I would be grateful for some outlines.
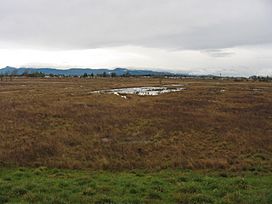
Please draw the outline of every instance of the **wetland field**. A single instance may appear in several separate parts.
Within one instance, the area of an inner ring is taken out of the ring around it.
[[[212,80],[129,77],[106,78],[15,78],[11,81],[0,81],[0,203],[207,203],[272,203],[272,84],[267,82],[223,80]]]

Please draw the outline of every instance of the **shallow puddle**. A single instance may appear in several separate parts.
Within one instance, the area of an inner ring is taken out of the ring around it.
[[[183,86],[181,85],[174,85],[176,86],[171,85],[170,86],[152,87],[137,87],[127,88],[113,89],[97,91],[93,92],[94,93],[110,93],[118,95],[134,94],[139,95],[150,95],[152,96],[161,94],[165,93],[176,92],[186,89],[180,86]]]

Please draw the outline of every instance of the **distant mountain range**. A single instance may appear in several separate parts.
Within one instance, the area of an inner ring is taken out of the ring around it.
[[[104,73],[109,74],[114,73],[118,76],[121,76],[127,74],[137,76],[145,76],[150,75],[154,76],[167,75],[174,75],[173,73],[167,72],[163,72],[147,70],[132,70],[125,68],[117,68],[113,69],[113,70],[104,68],[100,69],[82,68],[59,69],[55,68],[17,68],[8,66],[0,69],[0,74],[8,74],[8,75],[12,74],[21,75],[25,73],[32,73],[39,72],[43,73],[47,75],[51,74],[56,75],[74,76],[78,76],[82,75],[86,73],[89,75],[92,74],[96,75],[100,75]]]

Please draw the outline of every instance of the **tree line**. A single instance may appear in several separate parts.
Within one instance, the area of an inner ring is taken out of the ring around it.
[[[118,75],[114,72],[107,73],[107,72],[100,73],[96,74],[92,73],[91,74],[85,73],[81,75],[67,75],[55,74],[49,73],[51,74],[46,74],[42,72],[31,72],[27,70],[26,69],[23,73],[19,74],[17,70],[13,70],[13,71],[2,73],[0,73],[0,80],[2,81],[6,80],[7,82],[8,80],[12,81],[13,77],[34,77],[38,78],[51,77],[76,77],[85,78],[104,77],[117,77]],[[127,77],[132,76],[129,72],[128,72],[125,73],[119,76],[123,77]]]
[[[71,77],[89,78],[102,77],[125,77],[136,76],[130,74],[129,71],[126,72],[121,75],[118,75],[114,72],[106,72],[100,73],[94,74],[96,73],[90,73],[92,74],[85,73],[81,75],[73,75],[55,74],[49,73],[51,74],[46,74],[42,72],[35,72],[27,70],[26,70],[22,73],[19,74],[17,69],[12,71],[7,72],[3,73],[0,73],[0,81],[12,81],[14,77],[31,77],[35,78],[54,77],[58,78]],[[158,78],[165,77],[187,78],[206,79],[224,79],[241,80],[241,81],[245,80],[249,80],[267,82],[272,82],[272,77],[270,76],[251,76],[247,78],[248,77],[227,77],[208,75],[199,76],[187,75],[173,75],[169,76],[167,75],[155,76],[149,75],[145,75],[143,76],[156,77],[160,77]]]

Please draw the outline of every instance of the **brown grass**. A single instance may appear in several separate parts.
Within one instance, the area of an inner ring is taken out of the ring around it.
[[[72,168],[109,169],[113,170],[143,168],[151,169],[172,168],[252,170],[272,171],[272,84],[259,82],[205,81],[173,79],[162,80],[164,84],[183,84],[187,87],[185,91],[154,96],[129,96],[127,100],[115,95],[107,94],[90,94],[91,91],[110,88],[157,85],[161,82],[157,79],[137,78],[110,78],[105,79],[15,79],[11,82],[0,82],[0,164],[6,166],[10,165],[27,166],[40,166]]]

